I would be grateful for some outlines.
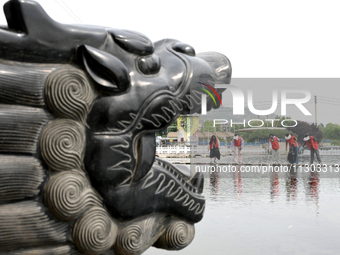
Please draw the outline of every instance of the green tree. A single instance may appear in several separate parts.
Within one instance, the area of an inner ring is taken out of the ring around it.
[[[156,136],[168,137],[167,136],[169,132],[177,132],[177,120],[175,121],[170,125],[168,127],[161,131],[156,133]]]
[[[285,130],[274,130],[262,129],[258,129],[250,134],[248,138],[245,140],[248,142],[254,142],[258,139],[259,140],[268,140],[269,138],[269,134],[272,134],[280,139],[284,139],[285,135],[288,132]],[[245,139],[245,136],[242,137]],[[295,135],[297,134],[292,133]]]
[[[324,138],[329,139],[335,139],[339,140],[340,138],[340,125],[331,123],[328,123],[324,129],[323,128]]]
[[[250,137],[252,133],[248,132],[239,132],[240,136],[243,138],[245,142],[248,142],[249,138]]]
[[[318,125],[319,130],[323,133],[323,136],[326,140],[325,133],[325,127],[322,123]]]
[[[322,141],[323,135],[323,134],[319,129],[318,127],[313,124],[310,124],[306,122],[302,121],[297,121],[297,125],[294,127],[288,127],[287,130],[291,131],[289,132],[293,132],[298,135],[297,136],[298,141],[303,141],[303,137],[307,134],[311,134],[310,135],[315,137],[319,142]]]
[[[216,124],[214,128],[213,125],[213,121],[211,120],[206,120],[202,125],[201,131],[204,132],[209,132],[222,131],[222,125],[220,124]]]

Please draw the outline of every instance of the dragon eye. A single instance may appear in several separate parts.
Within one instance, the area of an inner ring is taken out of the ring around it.
[[[172,48],[176,51],[179,52],[186,54],[190,56],[195,56],[195,51],[193,47],[187,44],[180,42],[178,42],[174,44]]]
[[[159,71],[161,66],[161,62],[159,57],[157,55],[153,54],[154,55],[143,56],[139,57],[137,61],[137,64],[139,69],[143,74],[148,75],[157,74]]]

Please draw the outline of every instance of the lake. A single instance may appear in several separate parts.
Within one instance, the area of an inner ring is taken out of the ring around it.
[[[260,174],[238,172],[232,173],[205,173],[205,179],[204,194],[206,198],[206,208],[203,220],[196,225],[196,234],[192,243],[182,251],[172,252],[151,248],[144,253],[149,255],[176,254],[228,254],[232,255],[257,254],[263,255],[282,254],[331,255],[340,254],[340,244],[339,240],[340,226],[340,172],[327,173],[306,171],[303,167],[301,171],[275,172]],[[339,156],[327,157],[328,162],[340,162]]]

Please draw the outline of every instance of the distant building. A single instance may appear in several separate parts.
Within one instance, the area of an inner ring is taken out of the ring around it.
[[[179,116],[177,119],[177,142],[189,145],[198,145],[199,138],[198,134],[199,130],[199,117],[197,116],[183,115],[184,116]]]

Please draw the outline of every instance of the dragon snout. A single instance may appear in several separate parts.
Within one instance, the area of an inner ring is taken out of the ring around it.
[[[200,53],[196,56],[202,59],[209,64],[215,74],[212,74],[214,81],[220,83],[229,84],[231,80],[232,70],[232,68],[231,63],[227,57],[220,53],[214,52],[206,52],[204,53]]]

